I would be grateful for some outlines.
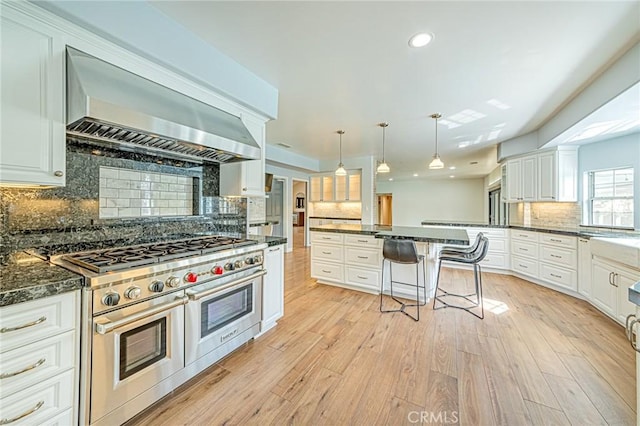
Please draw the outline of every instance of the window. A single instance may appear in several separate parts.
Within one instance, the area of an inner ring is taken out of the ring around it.
[[[633,168],[623,168],[588,172],[588,198],[586,204],[588,219],[588,225],[595,226],[630,228],[634,228],[634,201],[633,197],[634,189],[634,180]]]

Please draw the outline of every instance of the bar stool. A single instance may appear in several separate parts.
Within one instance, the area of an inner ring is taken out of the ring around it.
[[[475,240],[473,244],[469,246],[451,246],[447,245],[443,246],[440,250],[439,255],[448,254],[452,254],[471,253],[477,250],[484,235],[481,231],[477,235]]]
[[[380,297],[380,312],[401,312],[416,321],[419,321],[419,307],[425,305],[427,301],[426,284],[426,269],[425,256],[418,254],[414,240],[388,239],[384,239],[383,248],[382,275]],[[416,283],[414,284],[398,281],[394,281],[392,273],[393,267],[392,263],[405,264],[416,264]],[[394,283],[402,284],[416,288],[416,303],[405,303],[394,296],[393,285]],[[399,309],[387,310],[383,310],[384,270],[387,263],[389,264],[390,288],[390,297],[401,306]],[[416,317],[405,311],[406,307],[416,307]],[[423,285],[421,286],[419,282],[420,274],[420,262],[423,266]],[[423,303],[420,302],[420,289],[423,289]]]
[[[483,260],[487,253],[488,249],[488,238],[482,236],[475,250],[471,252],[461,252],[457,253],[449,251],[439,254],[436,281],[436,286],[433,305],[433,309],[435,310],[449,307],[464,310],[481,319],[485,318],[484,315],[481,267],[479,263]],[[475,292],[467,294],[458,294],[445,291],[439,287],[439,281],[441,266],[443,261],[460,263],[473,265],[475,286]],[[454,297],[463,299],[471,303],[471,306],[456,305],[448,303],[442,299],[445,297]],[[480,307],[480,315],[473,311],[473,309]],[[442,306],[436,307],[436,302],[440,302]],[[438,292],[443,293],[440,296]]]

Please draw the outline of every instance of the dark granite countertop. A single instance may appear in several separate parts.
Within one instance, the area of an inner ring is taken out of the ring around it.
[[[353,218],[341,217],[321,216],[309,216],[309,219],[326,219],[345,220],[352,220],[356,221],[357,220],[361,220],[361,218]]]
[[[467,232],[461,229],[459,230],[417,227],[393,226],[367,225],[347,224],[334,224],[332,225],[323,225],[316,227],[311,227],[310,231],[326,232],[345,233],[365,235],[373,235],[377,238],[390,238],[407,239],[422,242],[428,242],[448,244],[458,244],[463,245],[469,243]]]
[[[476,222],[442,222],[425,220],[421,222],[422,225],[441,226],[468,227],[479,227],[498,228],[517,229],[538,232],[548,233],[586,238],[599,237],[640,237],[640,232],[630,231],[612,231],[595,228],[590,228],[578,227],[574,228],[538,227],[515,225],[491,225],[486,223]]]
[[[5,306],[37,299],[79,289],[83,286],[83,277],[60,267],[53,265],[34,256],[18,253],[8,264],[0,266],[0,306]]]
[[[628,300],[638,306],[640,306],[640,281],[638,281],[628,289]]]
[[[264,220],[266,221],[257,222],[253,222],[249,223],[248,227],[257,227],[262,226],[275,225],[279,224],[279,221],[275,220]]]
[[[255,236],[253,235],[249,237],[249,239],[257,241],[260,243],[266,243],[269,247],[278,245],[285,244],[287,243],[287,239],[286,237],[276,236]]]

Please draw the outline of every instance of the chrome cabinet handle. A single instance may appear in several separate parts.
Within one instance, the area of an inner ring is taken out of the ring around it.
[[[43,316],[38,319],[34,321],[18,326],[14,327],[4,327],[0,329],[0,333],[4,333],[18,330],[34,326],[39,324],[42,323],[47,320],[46,316]]]
[[[0,425],[5,425],[13,423],[19,420],[32,414],[38,410],[44,405],[44,401],[39,401],[34,407],[27,411],[15,417],[9,419],[5,418],[1,419],[0,421]]]
[[[632,348],[637,352],[640,352],[640,348],[638,348],[635,334],[633,333],[633,329],[635,325],[638,321],[634,314],[631,314],[626,317],[625,331]]]
[[[116,329],[151,316],[184,304],[188,303],[189,298],[185,296],[177,298],[175,301],[155,306],[149,309],[141,311],[137,313],[112,322],[107,320],[107,321],[100,323],[96,323],[95,329],[98,334],[104,335]]]
[[[327,255],[331,254],[331,252],[322,251],[322,253]]]
[[[617,273],[611,273],[613,274],[612,281],[612,285],[617,288],[618,286],[617,282],[616,284],[616,279],[618,275]]]
[[[550,237],[550,241],[555,242],[562,242],[562,240],[551,238]]]
[[[368,243],[368,241],[366,240],[356,240],[359,242],[364,243]]]
[[[613,272],[610,272],[609,275],[609,284],[612,285],[613,285],[612,280],[612,278]]]
[[[563,277],[552,273],[550,273],[551,276],[557,278],[561,278]]]
[[[37,362],[22,369],[18,371],[16,371],[9,373],[4,373],[0,374],[0,379],[3,379],[13,377],[29,371],[34,369],[38,367],[43,364],[46,360],[45,358],[41,358],[41,359],[37,361]]]
[[[520,264],[519,265],[519,266],[525,269],[528,269],[528,267],[524,265]]]
[[[559,256],[557,255],[551,254],[550,257],[561,259],[562,257],[563,256]]]
[[[332,271],[326,270],[323,269],[322,272],[330,274],[331,272]]]
[[[357,258],[362,259],[367,259],[370,257],[366,256],[359,256],[358,254]]]
[[[367,277],[363,276],[357,275],[357,277],[364,280],[368,279]]]
[[[276,248],[270,249],[267,251],[272,252],[279,251],[280,249],[280,247],[278,247]]]

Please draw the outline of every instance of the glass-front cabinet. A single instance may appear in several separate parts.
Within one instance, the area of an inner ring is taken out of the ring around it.
[[[310,201],[314,202],[323,201],[327,202],[361,201],[361,170],[349,170],[347,176],[336,176],[332,173],[324,173],[311,176],[310,183]]]

